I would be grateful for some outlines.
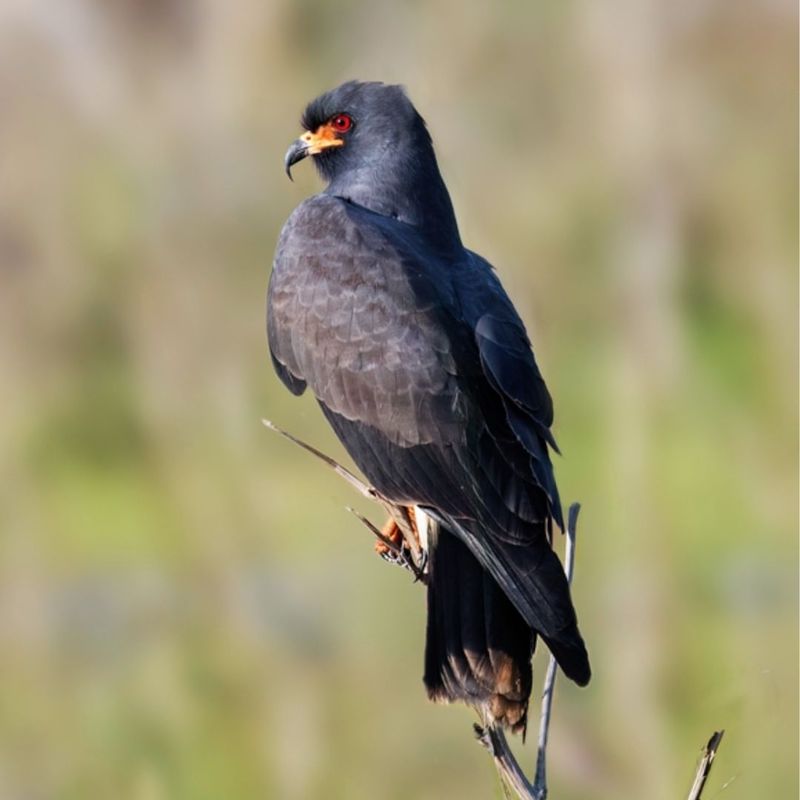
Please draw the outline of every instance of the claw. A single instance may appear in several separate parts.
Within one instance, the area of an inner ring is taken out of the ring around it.
[[[365,517],[353,508],[348,507],[348,510],[356,516],[375,536],[377,540],[374,545],[375,552],[389,564],[402,566],[413,574],[416,582],[427,583],[426,576],[424,570],[427,560],[426,554],[421,553],[422,561],[422,567],[418,566],[414,554],[407,544],[404,537],[403,532],[391,516],[380,531]]]
[[[388,563],[395,566],[401,566],[413,574],[415,578],[415,582],[423,579],[425,562],[419,567],[416,566],[411,558],[408,549],[403,549],[400,553],[390,550],[387,546],[384,550],[380,550],[379,554],[382,559]]]

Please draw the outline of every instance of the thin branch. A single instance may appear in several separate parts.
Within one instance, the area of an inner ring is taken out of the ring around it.
[[[412,529],[405,509],[386,498],[375,488],[367,484],[332,458],[306,442],[280,428],[268,419],[262,419],[263,425],[316,457],[328,466],[367,499],[380,503],[396,523],[403,536],[410,558],[403,552],[398,560],[394,562],[406,567],[414,574],[417,580],[424,580],[425,558],[421,551],[416,537]],[[367,522],[361,515],[356,514],[363,522]],[[375,527],[368,522],[368,526],[371,530]]]
[[[697,769],[693,785],[688,796],[688,800],[698,800],[701,796],[718,749],[724,735],[724,729],[713,733],[703,750],[703,755]]]
[[[510,787],[518,796],[522,800],[537,800],[533,787],[525,775],[509,745],[503,730],[489,724],[482,726],[474,723],[475,736],[478,740],[489,752],[493,758],[495,767],[504,784]]]
[[[267,419],[262,419],[262,424],[267,428],[277,433],[318,458],[331,468],[360,493],[368,499],[373,500],[379,500],[380,496],[376,490],[362,481],[347,469],[331,458],[314,447],[304,442],[293,435],[283,430]]]
[[[537,762],[534,784],[529,782],[510,747],[503,731],[489,725],[483,726],[475,725],[475,731],[479,740],[493,756],[495,766],[503,781],[516,792],[520,800],[544,800],[547,796],[546,773],[546,753],[551,717],[554,685],[557,672],[557,662],[551,654],[543,689],[537,752]],[[564,567],[568,582],[572,581],[574,569],[576,532],[580,505],[575,503],[570,506],[568,514],[567,537]]]
[[[535,800],[544,800],[547,796],[546,767],[546,750],[548,741],[555,681],[558,667],[556,660],[551,653],[543,689],[535,776],[533,788]],[[568,510],[568,520],[566,534],[566,544],[564,568],[568,583],[571,584],[574,572],[576,534],[577,530],[577,523],[580,507],[580,503],[573,503]]]
[[[402,548],[396,544],[389,538],[382,533],[371,521],[355,509],[346,505],[346,510],[353,514],[358,519],[362,522],[373,535],[393,553],[399,558],[402,554]]]

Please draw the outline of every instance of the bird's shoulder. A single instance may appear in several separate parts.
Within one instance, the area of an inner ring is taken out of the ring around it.
[[[321,192],[302,201],[289,216],[283,227],[279,238],[276,255],[280,257],[287,250],[307,247],[310,242],[323,241],[329,238],[341,239],[344,235],[346,241],[352,238],[356,244],[361,242],[359,226],[353,222],[347,211],[347,202],[341,198]]]
[[[301,203],[285,224],[278,243],[270,284],[269,309],[278,323],[291,324],[312,311],[320,323],[347,310],[358,316],[365,313],[371,321],[385,315],[397,326],[408,320],[432,337],[454,328],[453,322],[461,317],[455,285],[458,267],[431,247],[415,227],[364,208],[345,199],[323,193]]]
[[[380,273],[390,272],[395,280],[406,279],[409,284],[419,284],[420,293],[425,294],[426,283],[435,283],[440,294],[451,298],[449,260],[442,257],[420,233],[417,228],[392,217],[377,213],[341,197],[323,193],[305,199],[292,213],[283,227],[276,250],[275,269],[280,272],[311,270],[321,274],[333,272],[338,283],[346,284],[348,274],[355,280],[378,280],[380,289]]]

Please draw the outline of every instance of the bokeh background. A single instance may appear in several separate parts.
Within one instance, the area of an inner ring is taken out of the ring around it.
[[[265,416],[344,459],[310,399],[293,400],[272,375],[264,336],[264,297],[275,239],[290,210],[319,186],[310,164],[297,167],[295,185],[284,179],[282,159],[306,100],[350,77],[403,82],[430,125],[467,244],[495,262],[531,333],[557,406],[558,476],[563,498],[582,502],[575,595],[596,676],[586,691],[559,682],[551,744],[551,795],[560,799],[685,797],[701,745],[716,727],[727,730],[707,796],[797,798],[798,701],[797,566],[797,8],[790,0],[709,0],[477,4],[283,0],[2,0],[0,13],[0,798],[279,798],[501,798],[493,767],[470,735],[471,711],[428,705],[421,683],[425,595],[406,575],[375,558],[369,534],[343,508],[358,498],[323,466],[260,426]]]

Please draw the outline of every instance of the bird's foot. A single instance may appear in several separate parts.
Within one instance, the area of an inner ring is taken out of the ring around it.
[[[411,572],[417,580],[423,579],[427,562],[427,553],[421,551],[421,563],[416,565],[414,557],[405,540],[402,531],[394,519],[390,517],[381,529],[382,538],[376,540],[374,547],[376,552],[382,559],[391,564],[401,566]]]
[[[402,551],[404,544],[404,540],[402,532],[394,519],[390,517],[382,527],[381,532],[383,539],[376,539],[374,546],[376,553],[386,560],[395,563]]]

